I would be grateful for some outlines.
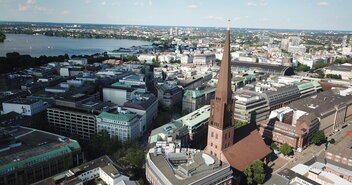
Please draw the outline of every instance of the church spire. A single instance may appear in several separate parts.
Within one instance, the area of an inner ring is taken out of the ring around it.
[[[232,96],[231,83],[231,65],[230,46],[230,27],[228,24],[228,28],[227,30],[225,43],[223,55],[220,69],[219,74],[218,83],[216,91],[216,98],[226,102],[229,103],[228,101],[231,101]]]
[[[215,94],[215,98],[210,103],[211,107],[208,128],[208,133],[207,146],[205,150],[212,155],[222,158],[222,150],[223,150],[233,145],[234,141],[233,113],[234,108],[233,106],[231,84],[231,67],[230,44],[230,29],[229,25],[227,30],[223,56],[220,68],[217,87]]]

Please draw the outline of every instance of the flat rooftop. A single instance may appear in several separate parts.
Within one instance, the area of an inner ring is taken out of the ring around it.
[[[170,153],[166,155],[155,155],[152,153],[148,153],[147,156],[157,167],[160,172],[166,177],[171,184],[176,185],[180,185],[189,184],[201,179],[216,172],[218,172],[226,168],[229,168],[229,164],[224,163],[219,160],[214,156],[205,153],[201,151],[197,151],[193,149],[182,149],[180,153]],[[184,162],[187,161],[187,157],[189,162],[188,163]],[[190,152],[190,155],[185,154]],[[230,170],[231,174],[233,172]]]
[[[210,115],[210,105],[206,105],[202,107],[180,118],[175,121],[177,121],[181,122],[184,126],[185,125],[189,127],[192,127],[200,123],[208,120]]]
[[[98,158],[83,164],[79,166],[66,171],[53,176],[33,184],[39,185],[58,184],[64,183],[62,184],[69,184],[73,182],[82,182],[82,180],[78,178],[79,175],[88,171],[98,168],[102,169],[104,172],[112,178],[114,178],[121,175],[120,170],[116,167],[114,163],[108,156],[104,155],[104,156]]]
[[[38,130],[25,127],[15,127],[10,130],[4,131],[8,133],[1,135],[15,142],[18,146],[12,146],[8,148],[2,148],[5,146],[9,146],[9,144],[2,142],[1,146],[0,155],[0,174],[5,170],[11,167],[18,168],[24,167],[29,163],[35,161],[39,161],[43,158],[49,158],[55,156],[56,154],[61,155],[64,153],[69,153],[75,150],[80,150],[80,146],[78,142],[74,140],[58,135]]]
[[[30,105],[35,103],[39,101],[37,100],[22,98],[18,98],[16,99],[9,100],[3,103],[16,104],[21,104]]]
[[[339,155],[342,158],[347,158],[347,160],[352,160],[352,130],[351,130],[347,132],[346,133],[341,139],[341,140],[336,142],[335,144],[329,145],[328,149],[325,151],[331,153],[335,155]]]
[[[348,103],[352,101],[352,95],[340,96],[342,95],[335,94],[332,90],[328,90],[317,94],[313,96],[311,96],[294,101],[287,106],[290,107],[296,110],[299,110],[304,111],[309,113],[312,112],[316,114],[316,115],[320,115],[325,113],[335,108],[336,105],[340,105]]]

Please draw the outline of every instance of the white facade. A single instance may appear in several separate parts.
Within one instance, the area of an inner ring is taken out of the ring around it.
[[[46,104],[44,104],[44,102],[40,100],[38,101],[26,99],[14,99],[16,100],[12,100],[5,102],[3,102],[2,107],[3,105],[3,110],[4,114],[6,114],[13,111],[14,112],[21,114],[21,115],[30,116],[34,115],[46,109]]]
[[[120,105],[124,105],[123,104],[128,101],[127,100],[129,92],[127,90],[121,89],[107,88],[103,88],[103,100],[105,101],[109,101],[116,104]]]
[[[134,140],[141,136],[140,128],[142,123],[142,121],[139,116],[135,113],[126,112],[126,110],[122,111],[124,112],[112,113],[102,112],[101,114],[97,116],[97,131],[98,133],[104,130],[105,130],[109,133],[110,137],[114,137],[116,136],[121,141]]]
[[[68,62],[73,64],[74,65],[84,65],[88,64],[88,62],[86,58],[74,58],[69,60],[68,61]]]
[[[181,56],[181,64],[187,64],[192,63],[193,59],[193,56],[186,54],[185,54]]]
[[[150,61],[154,59],[155,60],[156,60],[156,56],[155,55],[147,54],[142,54],[138,56],[138,60],[141,61]]]
[[[216,56],[215,58],[215,54],[198,54],[194,56],[193,60],[193,64],[198,65],[204,65],[213,64],[211,63],[215,62]]]
[[[289,45],[288,50],[288,52],[293,53],[305,53],[306,51],[306,47],[303,45],[299,45],[297,46],[293,45]]]

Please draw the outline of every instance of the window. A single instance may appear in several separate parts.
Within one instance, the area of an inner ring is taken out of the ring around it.
[[[215,137],[215,139],[218,139],[218,134],[216,134]]]
[[[217,145],[215,145],[216,150],[217,149]]]
[[[214,133],[212,131],[211,133],[211,137],[214,137]]]
[[[211,143],[211,146],[213,146],[213,143]]]

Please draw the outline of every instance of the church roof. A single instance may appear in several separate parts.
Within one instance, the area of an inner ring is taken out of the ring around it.
[[[234,168],[239,171],[243,171],[247,167],[251,165],[256,160],[260,160],[266,157],[272,152],[270,148],[266,146],[258,131],[252,125],[248,125],[235,130],[235,143],[231,146],[223,150],[223,154],[230,165]]]

